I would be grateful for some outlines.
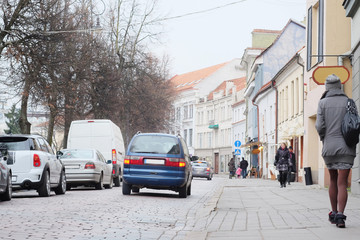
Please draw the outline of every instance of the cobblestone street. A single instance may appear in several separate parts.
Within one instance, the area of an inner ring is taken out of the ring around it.
[[[121,188],[99,191],[83,188],[72,190],[61,196],[53,195],[49,198],[40,198],[35,191],[13,193],[14,197],[11,202],[0,202],[1,208],[0,215],[3,223],[1,229],[1,239],[74,239],[78,240],[93,239],[208,239],[278,239],[284,236],[291,236],[291,239],[357,239],[360,234],[360,199],[350,194],[347,208],[345,213],[348,217],[346,229],[340,229],[326,221],[329,208],[327,189],[320,189],[317,185],[305,186],[301,183],[294,183],[284,189],[279,189],[278,182],[258,179],[228,179],[226,175],[216,175],[212,181],[200,179],[194,179],[192,185],[192,195],[186,199],[180,199],[175,192],[167,191],[143,190],[138,194],[123,196],[121,192]]]

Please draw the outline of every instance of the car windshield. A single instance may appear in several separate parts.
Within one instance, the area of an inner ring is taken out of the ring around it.
[[[10,150],[16,151],[19,150],[33,150],[30,145],[28,139],[29,138],[21,137],[3,137],[1,138],[0,139],[0,145],[5,145],[9,151]]]
[[[192,166],[197,167],[207,167],[207,163],[193,163]]]
[[[135,153],[143,153],[164,154],[180,154],[180,147],[178,139],[174,137],[152,135],[154,136],[148,135],[144,135],[142,136],[137,136],[133,141],[130,147],[130,152]]]
[[[62,150],[63,155],[59,157],[62,159],[93,159],[94,153],[93,155],[93,151],[89,150]]]

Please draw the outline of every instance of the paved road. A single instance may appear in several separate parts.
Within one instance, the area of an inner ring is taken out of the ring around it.
[[[282,238],[308,240],[359,239],[360,233],[360,197],[350,195],[346,213],[348,217],[346,229],[339,229],[327,222],[327,214],[329,210],[327,191],[316,186],[305,186],[301,183],[295,183],[282,190],[276,181],[256,179],[229,179],[224,175],[217,175],[210,181],[194,178],[192,186],[192,195],[186,199],[180,199],[175,192],[167,191],[145,190],[130,196],[123,196],[120,188],[116,188],[99,191],[87,189],[79,189],[70,191],[61,197],[53,195],[48,198],[39,198],[35,191],[15,193],[12,202],[0,202],[0,239],[74,239],[78,240],[117,239],[154,239],[167,240],[194,239],[199,240],[204,239],[215,240],[248,239],[277,240]]]
[[[74,239],[79,240],[100,239],[184,239],[192,228],[187,226],[193,226],[198,209],[203,209],[205,204],[212,198],[214,192],[220,192],[223,178],[214,178],[211,182],[204,179],[194,179],[192,186],[192,195],[185,199],[179,199],[177,193],[170,191],[144,190],[138,194],[123,196],[120,188],[116,188],[104,190],[76,189],[69,191],[64,195],[57,196],[53,193],[50,198],[40,198],[35,191],[15,192],[10,202],[0,202],[0,239]]]

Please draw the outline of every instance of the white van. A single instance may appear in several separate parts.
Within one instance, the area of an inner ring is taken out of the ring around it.
[[[80,120],[72,122],[69,131],[67,145],[67,149],[87,149],[91,148],[96,149],[102,153],[106,160],[112,160],[113,164],[113,171],[112,173],[115,186],[120,186],[121,176],[121,169],[125,155],[125,150],[124,143],[122,135],[120,128],[116,125],[110,120],[101,120],[97,119],[95,120]]]

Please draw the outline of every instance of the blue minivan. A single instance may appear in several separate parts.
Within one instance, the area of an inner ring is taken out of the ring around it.
[[[192,173],[190,157],[187,146],[184,140],[179,136],[167,134],[153,133],[137,133],[132,139],[128,147],[127,153],[124,160],[123,175],[123,180],[122,191],[124,195],[128,195],[132,192],[139,192],[141,188],[162,189],[172,190],[178,192],[180,198],[185,198],[191,194],[191,187]]]

